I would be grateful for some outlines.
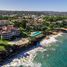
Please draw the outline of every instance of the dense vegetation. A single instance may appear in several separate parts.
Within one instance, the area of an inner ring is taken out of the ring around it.
[[[23,21],[17,22],[19,21],[14,21],[13,24],[14,26],[19,27],[20,31],[23,36],[27,36],[28,37],[30,32],[34,31],[32,32],[37,31],[41,31],[48,32],[54,30],[54,29],[67,28],[67,16],[46,16],[42,18],[44,19],[43,20],[40,25],[35,25],[37,24],[31,25],[27,25],[28,21],[28,18],[27,20],[25,19],[21,20]],[[32,18],[32,20],[33,20],[33,19]],[[30,21],[31,23],[31,20]],[[34,22],[33,21],[33,23],[34,23]],[[36,23],[37,23],[37,22],[36,21]]]
[[[44,20],[44,25],[49,26],[47,27],[53,29],[57,28],[61,28],[65,27],[66,29],[67,25],[67,16],[47,16],[43,18]]]
[[[26,37],[30,37],[31,42],[33,40],[35,40],[35,38],[31,38],[30,35],[31,32],[38,31],[47,32],[52,31],[56,29],[65,28],[67,28],[67,16],[44,16],[43,18],[43,22],[42,20],[41,24],[38,25],[34,24],[38,22],[36,22],[34,23],[33,21],[34,25],[28,25],[26,24],[30,22],[28,21],[29,19],[31,23],[31,20],[34,20],[30,18],[24,19],[26,18],[22,19],[22,21],[12,21],[12,25],[14,25],[14,26],[19,28],[21,33],[21,36],[28,38]],[[8,41],[4,40],[0,37],[1,38],[0,41],[0,52],[4,51],[9,52],[9,50],[13,48],[13,46],[14,46],[16,45],[12,45],[8,44]],[[0,16],[0,20],[4,19],[7,20],[16,19],[17,17],[18,16],[13,17],[5,16]]]

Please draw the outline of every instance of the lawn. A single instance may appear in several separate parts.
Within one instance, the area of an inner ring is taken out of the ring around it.
[[[5,47],[4,46],[0,46],[0,51],[5,51]]]
[[[4,40],[0,40],[0,51],[5,51],[7,47],[12,46],[12,45],[7,43],[10,41]]]
[[[0,40],[0,44],[8,44],[8,41],[6,40]]]

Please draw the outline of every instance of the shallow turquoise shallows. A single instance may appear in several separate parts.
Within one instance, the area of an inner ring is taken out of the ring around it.
[[[48,50],[47,51],[41,52],[37,52],[37,56],[35,57],[33,62],[38,63],[42,64],[41,65],[41,67],[67,67],[67,34],[66,33],[62,35],[64,36],[62,36],[57,38],[58,42],[54,43],[52,43],[52,46],[44,48]]]

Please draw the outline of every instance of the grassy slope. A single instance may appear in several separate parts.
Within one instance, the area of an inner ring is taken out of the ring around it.
[[[8,45],[8,41],[5,40],[0,40],[0,51],[3,51],[7,49],[4,47]],[[4,45],[1,45],[4,44]],[[9,44],[9,45],[11,45]],[[5,45],[5,46],[4,45]]]

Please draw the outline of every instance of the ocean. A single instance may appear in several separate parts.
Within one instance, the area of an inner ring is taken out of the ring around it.
[[[58,36],[56,39],[57,41],[48,45],[51,45],[49,46],[45,47],[47,46],[43,47],[43,49],[41,49],[41,46],[38,50],[37,46],[38,48],[40,45],[39,41],[36,45],[38,45],[33,48],[32,46],[32,50],[28,50],[31,51],[31,56],[26,60],[23,60],[22,55],[23,57],[23,51],[21,52],[16,56],[12,59],[11,58],[8,62],[8,59],[6,62],[6,66],[1,66],[4,67],[16,67],[11,65],[15,65],[14,64],[18,67],[67,67],[67,33],[63,33],[65,34],[62,34],[62,36]],[[35,57],[30,57],[34,55],[35,55]],[[30,58],[33,58],[33,60],[30,60]],[[24,53],[26,53],[25,51]],[[22,62],[24,61],[24,63]]]
[[[34,57],[33,63],[40,65],[36,67],[67,67],[67,33],[64,33],[63,36],[58,37],[55,39],[59,40],[55,43],[49,44],[52,46],[44,47],[45,50],[46,48],[46,51],[40,52],[42,51],[38,51],[35,58]]]

